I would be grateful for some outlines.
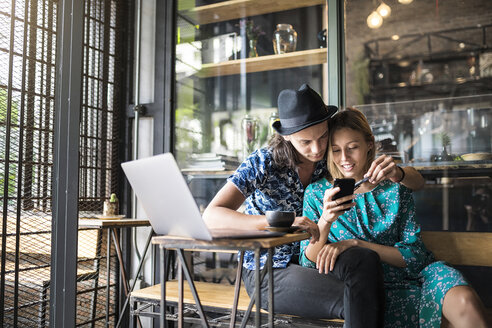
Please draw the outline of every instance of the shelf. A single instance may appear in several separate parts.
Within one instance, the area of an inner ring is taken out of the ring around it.
[[[315,49],[300,51],[278,55],[270,55],[244,59],[234,60],[213,64],[206,64],[202,65],[202,69],[197,73],[197,77],[211,77],[220,76],[266,71],[289,68],[315,65],[322,64],[327,62],[327,52],[326,48],[318,48],[320,49]]]
[[[485,176],[492,177],[492,161],[459,161],[457,162],[429,162],[405,164],[401,166],[412,166],[422,174],[427,179],[447,177],[470,177]]]
[[[487,87],[488,87],[492,79],[489,77],[483,77],[475,76],[477,77],[457,78],[448,81],[428,82],[420,82],[416,83],[404,82],[388,84],[374,85],[371,87],[375,90],[397,89],[402,88],[413,88],[436,87],[454,87],[462,85],[467,85],[469,84],[474,86],[478,84],[482,84]]]
[[[188,181],[189,182],[194,179],[226,179],[234,173],[235,171],[231,170],[213,171],[183,171],[182,169],[182,174],[185,176]]]
[[[272,0],[268,1],[260,0],[231,0],[209,5],[197,7],[180,13],[199,25],[219,22],[251,16],[299,8],[325,4],[327,0]]]
[[[400,166],[405,167],[409,166],[414,168],[427,177],[437,178],[448,177],[492,177],[492,161],[452,161],[448,162],[424,162],[399,164]],[[203,179],[226,179],[236,171],[232,170],[208,171],[192,171],[182,170],[182,174],[189,180],[196,178]]]
[[[438,179],[439,184],[435,185],[442,187],[454,188],[465,187],[470,187],[489,186],[492,182],[491,177],[481,176],[477,176],[475,177],[445,177]]]

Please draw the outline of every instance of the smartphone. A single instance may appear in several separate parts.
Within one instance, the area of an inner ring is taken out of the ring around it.
[[[333,200],[335,200],[345,196],[352,195],[354,192],[355,179],[349,178],[344,178],[342,179],[335,179],[334,183],[334,187],[340,187],[340,191],[336,194],[333,196]],[[347,204],[351,203],[351,200],[344,202],[340,204]]]

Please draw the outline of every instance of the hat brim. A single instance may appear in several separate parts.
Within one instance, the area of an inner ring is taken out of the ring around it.
[[[338,108],[334,106],[326,106],[327,111],[326,116],[318,120],[310,122],[308,122],[302,125],[293,127],[282,127],[281,122],[281,120],[278,120],[272,123],[272,127],[276,130],[275,131],[281,135],[290,135],[294,133],[298,132],[309,127],[320,123],[329,119],[330,118],[337,112]]]

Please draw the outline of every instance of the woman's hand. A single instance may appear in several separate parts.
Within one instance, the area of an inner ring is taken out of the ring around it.
[[[401,170],[396,164],[394,160],[391,156],[386,155],[382,155],[374,160],[371,165],[364,177],[370,177],[369,182],[373,184],[378,184],[382,181],[388,179],[394,182],[400,182],[403,174]]]
[[[338,199],[333,200],[333,197],[340,191],[340,187],[336,187],[326,191],[323,200],[323,211],[320,220],[324,220],[327,223],[331,224],[342,214],[347,210],[356,205],[352,202],[348,204],[341,204],[347,201],[351,201],[356,197],[354,195],[350,195],[342,197]]]
[[[293,225],[297,226],[311,234],[311,241],[314,243],[318,241],[319,239],[320,233],[318,225],[307,217],[301,216],[303,217],[296,217],[294,221]]]
[[[344,240],[334,243],[325,244],[318,253],[316,261],[316,266],[320,273],[328,273],[334,269],[334,266],[338,256],[342,253],[349,248],[353,247],[356,243],[356,239],[350,239],[348,240]]]

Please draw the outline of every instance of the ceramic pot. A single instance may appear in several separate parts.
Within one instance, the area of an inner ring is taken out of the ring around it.
[[[119,213],[119,201],[117,200],[112,202],[108,200],[107,199],[104,203],[103,211],[103,215],[108,217],[118,215]]]

